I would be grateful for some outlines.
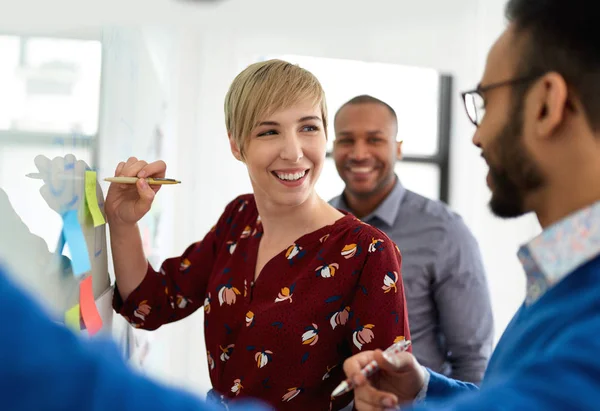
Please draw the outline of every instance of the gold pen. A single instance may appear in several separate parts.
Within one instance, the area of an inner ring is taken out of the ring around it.
[[[103,180],[112,183],[127,184],[136,184],[139,179],[138,177],[109,177]],[[153,185],[160,185],[179,184],[182,182],[174,179],[164,178],[145,178],[148,184]]]

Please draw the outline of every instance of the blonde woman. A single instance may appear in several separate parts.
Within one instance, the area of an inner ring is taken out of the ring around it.
[[[319,82],[310,72],[284,61],[272,60],[251,65],[235,78],[225,99],[226,126],[233,156],[247,166],[254,194],[242,195],[229,203],[213,229],[200,241],[191,245],[181,256],[167,259],[157,273],[146,261],[136,223],[150,208],[159,186],[149,187],[144,177],[165,177],[166,165],[160,161],[148,164],[133,157],[117,166],[115,176],[140,176],[137,186],[111,184],[105,204],[110,229],[117,287],[113,308],[135,326],[150,330],[185,317],[201,307],[205,309],[205,329],[207,356],[213,388],[208,396],[224,404],[241,397],[253,396],[283,410],[339,410],[351,402],[351,395],[331,400],[330,393],[344,377],[341,365],[347,357],[364,349],[384,349],[399,339],[410,338],[402,283],[400,251],[384,233],[334,208],[316,194],[314,187],[325,161],[327,115],[325,97]]]

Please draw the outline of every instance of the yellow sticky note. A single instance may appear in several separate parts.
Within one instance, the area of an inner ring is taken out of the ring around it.
[[[80,306],[81,305],[77,304],[69,309],[65,314],[65,325],[69,328],[76,332],[80,332]]]
[[[85,175],[85,195],[86,203],[92,217],[95,227],[105,224],[104,216],[103,215],[98,204],[96,188],[97,179],[95,171],[86,170]]]

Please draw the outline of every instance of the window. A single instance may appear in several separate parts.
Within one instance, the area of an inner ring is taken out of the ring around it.
[[[403,160],[398,162],[395,168],[404,185],[411,190],[431,198],[448,202],[449,132],[451,79],[431,69],[370,62],[291,55],[278,55],[263,58],[279,58],[297,64],[313,73],[320,81],[326,93],[329,113],[329,127],[328,158],[323,172],[317,185],[317,190],[326,200],[338,194],[343,190],[343,183],[337,175],[333,161],[329,155],[332,149],[334,137],[333,118],[337,110],[348,100],[358,95],[369,94],[384,101],[394,108],[398,117],[398,139],[403,141]]]
[[[44,239],[52,252],[57,244],[61,229],[61,218],[47,206],[38,191],[42,181],[27,178],[24,174],[37,172],[34,162],[35,155],[44,155],[50,159],[71,153],[93,167],[95,154],[94,150],[99,122],[102,47],[99,41],[17,36],[0,36],[0,129],[0,188],[8,194],[12,206],[31,231]]]

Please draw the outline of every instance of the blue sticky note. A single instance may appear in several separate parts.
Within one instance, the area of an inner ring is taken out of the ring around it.
[[[71,253],[72,265],[74,275],[78,277],[87,272],[91,271],[91,266],[87,246],[79,221],[78,222],[77,210],[68,210],[63,216],[63,231],[62,233]]]
[[[58,244],[57,245],[57,249],[56,254],[59,255],[62,253],[65,245],[65,240],[64,231],[61,231],[61,233]]]

